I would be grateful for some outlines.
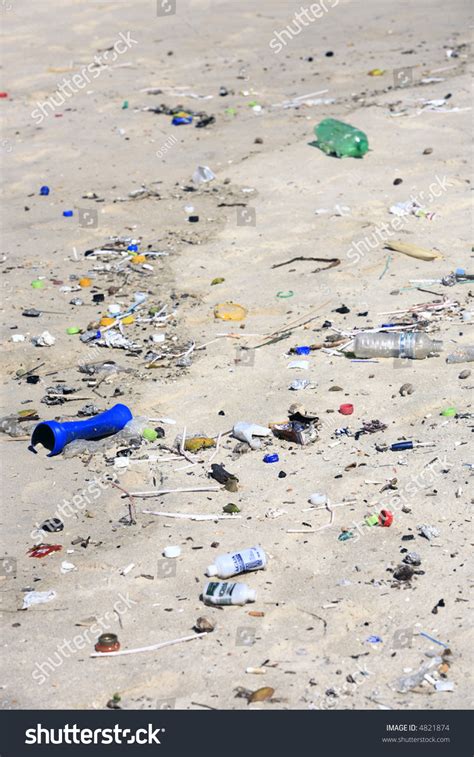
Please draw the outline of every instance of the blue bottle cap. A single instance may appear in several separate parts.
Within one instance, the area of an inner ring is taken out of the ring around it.
[[[63,211],[63,216],[66,217],[72,217],[73,215],[73,211],[71,210],[67,210]]]
[[[50,191],[49,187],[45,185],[42,185],[40,189],[40,195],[45,196],[49,195]]]
[[[264,456],[263,461],[263,462],[268,463],[274,463],[279,461],[279,457],[277,453],[272,453],[274,454],[268,454]]]
[[[455,274],[461,276],[465,275],[465,269],[461,268],[457,268],[455,271]]]
[[[306,346],[299,346],[295,348],[295,353],[299,355],[306,355],[310,354],[311,350],[310,347]]]
[[[138,245],[136,244],[130,244],[127,249],[129,251],[137,252],[138,250]]]

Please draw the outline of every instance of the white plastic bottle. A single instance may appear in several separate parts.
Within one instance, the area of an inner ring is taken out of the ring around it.
[[[207,567],[206,573],[209,577],[216,576],[224,579],[245,572],[257,570],[265,568],[267,560],[264,550],[259,546],[241,550],[237,552],[228,553],[218,556],[213,564]]]
[[[418,359],[422,359],[433,353],[441,352],[443,345],[442,341],[432,340],[424,332],[405,332],[399,333],[373,332],[359,333],[355,338],[352,351],[357,358],[388,357],[394,357]]]
[[[215,582],[211,581],[205,585],[202,596],[205,603],[212,605],[243,605],[249,602],[255,602],[256,598],[256,591],[243,583],[227,582]]]

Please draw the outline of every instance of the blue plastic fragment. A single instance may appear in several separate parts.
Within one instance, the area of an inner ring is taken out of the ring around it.
[[[72,217],[73,215],[73,211],[71,210],[67,210],[63,211],[63,216],[66,217]]]
[[[268,454],[264,456],[263,461],[263,462],[268,463],[274,463],[279,461],[279,456],[276,452],[272,454]]]
[[[311,350],[309,346],[299,346],[295,348],[295,353],[299,355],[306,355],[310,354]]]
[[[40,195],[45,196],[49,195],[50,191],[49,187],[45,185],[42,185],[40,189]]]

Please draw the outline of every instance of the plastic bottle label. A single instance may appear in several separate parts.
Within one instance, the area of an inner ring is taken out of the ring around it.
[[[399,340],[399,358],[414,358],[415,352],[415,345],[416,333],[401,333]]]
[[[224,605],[232,605],[232,594],[237,584],[225,582],[224,583],[216,582],[210,582],[207,587],[205,596],[210,597],[215,597],[218,601],[214,602],[217,604]]]
[[[250,548],[239,553],[233,553],[232,558],[235,569],[235,574],[242,573],[242,572],[256,570],[264,566],[263,557],[257,548]]]

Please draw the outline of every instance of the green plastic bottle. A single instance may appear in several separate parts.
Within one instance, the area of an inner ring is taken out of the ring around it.
[[[368,139],[365,133],[358,129],[350,125],[334,119],[328,118],[320,122],[314,129],[317,141],[316,146],[327,154],[334,154],[338,157],[361,157],[369,150]]]

